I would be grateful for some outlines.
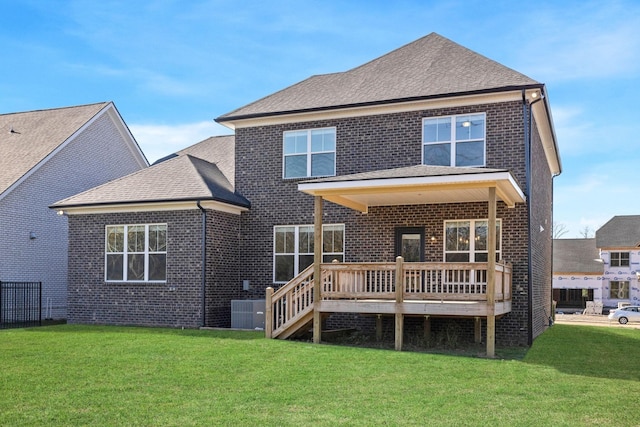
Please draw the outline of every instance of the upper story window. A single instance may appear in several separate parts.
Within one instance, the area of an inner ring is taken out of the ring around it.
[[[629,256],[629,252],[611,252],[610,255],[610,266],[615,267],[627,267],[630,265]]]
[[[329,176],[335,175],[336,139],[336,128],[321,128],[317,129],[284,132],[283,139],[283,174],[284,178],[295,178]]]
[[[485,125],[485,113],[462,115],[423,119],[423,164],[429,165],[468,167],[485,166],[486,162]]]
[[[488,220],[458,220],[456,221],[445,221],[445,262],[487,262],[488,258]],[[501,260],[501,222],[498,218],[496,221],[496,261]]]
[[[166,281],[167,229],[167,224],[145,224],[143,225],[120,225],[106,226],[105,246],[105,275],[106,281],[117,281],[162,282]]]

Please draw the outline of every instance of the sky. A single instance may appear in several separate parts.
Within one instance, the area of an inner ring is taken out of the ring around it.
[[[398,0],[306,1],[176,0],[142,1],[0,0],[0,114],[113,101],[150,162],[212,136],[232,133],[212,119],[316,74],[346,71],[433,32],[546,84],[563,168],[562,174],[554,179],[554,223],[566,239],[591,236],[614,215],[640,215],[640,190],[638,183],[640,164],[640,139],[630,118],[640,113],[640,0],[575,1],[571,0],[525,2],[478,0]]]

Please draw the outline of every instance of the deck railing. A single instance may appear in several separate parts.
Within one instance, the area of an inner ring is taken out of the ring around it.
[[[403,300],[486,300],[487,276],[488,263],[401,263],[400,277],[404,279]],[[396,263],[334,263],[332,264],[322,264],[323,280],[321,295],[323,299],[396,299]],[[507,264],[496,263],[495,301],[502,301],[511,297],[511,266]]]
[[[395,263],[322,263],[321,268],[322,275],[320,296],[322,300],[389,300],[416,301],[423,300],[452,301],[487,301],[487,263],[406,263],[400,260]],[[297,320],[313,311],[313,291],[314,287],[313,266],[310,266],[284,286],[274,292],[272,288],[267,288],[265,329],[268,337],[276,336]],[[495,274],[495,302],[511,300],[511,264],[496,263]],[[397,292],[396,283],[400,277],[403,282],[402,293]]]

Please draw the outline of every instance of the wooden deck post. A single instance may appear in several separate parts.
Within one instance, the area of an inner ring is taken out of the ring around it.
[[[381,341],[383,336],[382,316],[383,315],[379,314],[376,317],[376,341]]]
[[[323,205],[323,200],[322,196],[315,196],[314,199],[314,284],[313,296],[314,300],[313,329],[313,343],[320,343],[321,339],[321,315],[320,311],[321,297],[321,273],[322,251],[322,227]]]
[[[487,308],[487,340],[486,347],[487,357],[491,358],[495,357],[495,284],[496,260],[496,187],[490,187],[488,201],[488,224],[487,237],[488,255],[486,300]]]
[[[403,342],[403,324],[404,316],[401,309],[401,306],[403,302],[404,291],[403,268],[403,257],[399,256],[396,259],[395,284],[396,303],[395,318],[395,350],[400,351],[402,350]]]
[[[272,302],[272,298],[274,291],[272,287],[267,287],[266,291],[265,310],[265,338],[272,338],[273,326],[273,317]]]
[[[474,342],[476,343],[480,343],[481,341],[481,332],[482,334],[481,328],[482,324],[481,323],[481,318],[479,317],[474,317]]]

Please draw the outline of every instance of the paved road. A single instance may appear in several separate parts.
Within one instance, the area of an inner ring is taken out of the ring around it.
[[[607,315],[593,315],[571,314],[556,314],[555,321],[558,324],[572,324],[598,326],[610,327],[631,328],[640,329],[640,323],[631,323],[624,325],[619,324],[616,320],[610,321],[607,317]]]

